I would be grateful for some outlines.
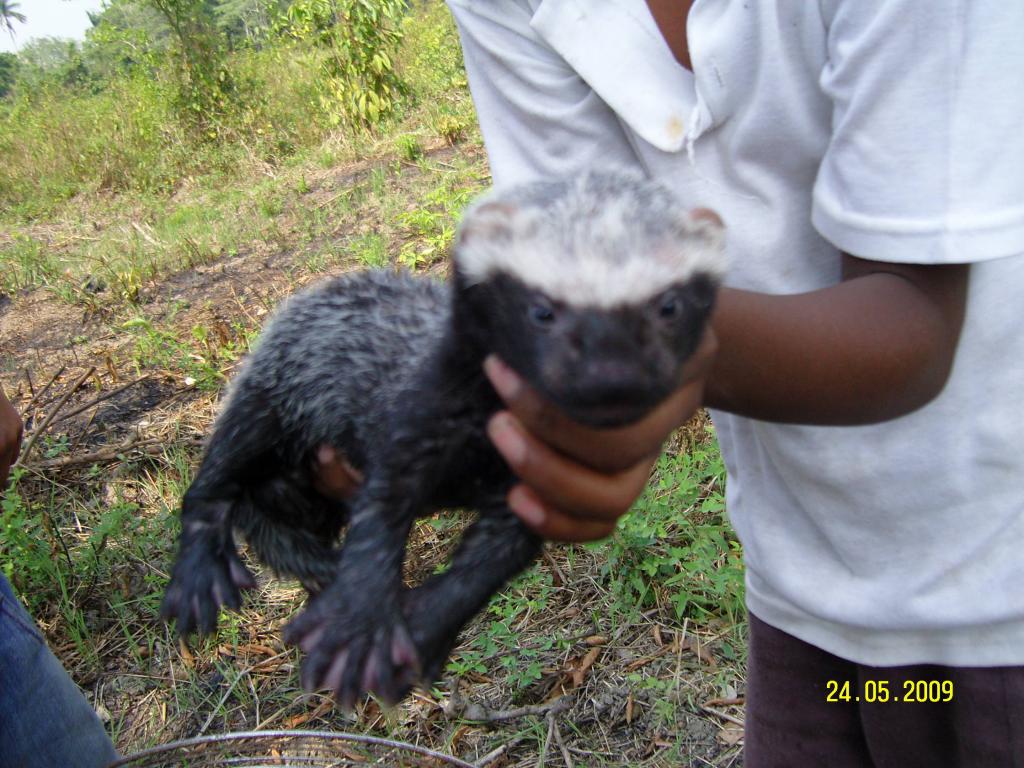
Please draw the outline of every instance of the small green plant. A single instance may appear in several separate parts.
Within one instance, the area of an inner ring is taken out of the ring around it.
[[[561,641],[554,637],[543,637],[524,647],[517,625],[525,624],[529,617],[544,610],[554,589],[550,575],[533,568],[521,575],[505,590],[492,598],[487,609],[487,615],[492,617],[485,629],[466,646],[459,650],[448,663],[447,670],[449,674],[462,675],[472,672],[502,675],[505,683],[518,693],[542,678],[545,659]],[[496,660],[498,668],[493,668]]]
[[[245,346],[237,342],[238,331],[219,327],[213,331],[205,326],[193,326],[188,340],[181,339],[175,332],[158,328],[146,317],[136,317],[122,324],[121,328],[135,334],[134,360],[139,369],[160,368],[179,373],[186,384],[207,391],[217,391],[226,381],[225,368],[244,354]]]
[[[381,268],[386,266],[389,260],[385,240],[381,235],[374,233],[357,236],[348,246],[347,250],[362,265],[372,268]]]
[[[441,115],[434,121],[434,129],[440,137],[444,139],[448,145],[452,146],[463,141],[465,137],[468,126],[465,120],[451,115]]]
[[[402,160],[412,163],[424,156],[424,150],[419,140],[415,135],[409,134],[404,134],[399,136],[395,139],[395,143],[398,153]]]
[[[0,563],[5,575],[24,599],[30,610],[39,606],[52,596],[52,588],[59,563],[54,557],[48,542],[50,538],[41,510],[31,508],[29,500],[18,491],[25,472],[22,468],[14,468],[0,503]]]
[[[688,618],[703,620],[721,616],[738,623],[743,614],[743,572],[740,546],[725,516],[724,492],[725,470],[717,445],[711,442],[694,446],[689,452],[674,456],[665,455],[658,462],[654,479],[629,513],[621,518],[614,536],[608,541],[594,546],[605,553],[606,561],[602,571],[621,608],[628,613],[656,603],[671,606],[677,620]]]
[[[10,244],[0,246],[0,292],[12,293],[19,290],[52,284],[59,279],[60,269],[49,256],[42,242],[24,235],[16,235]]]
[[[444,178],[441,183],[424,197],[425,205],[403,213],[397,217],[399,222],[408,229],[411,239],[402,246],[398,259],[400,263],[410,268],[422,268],[442,259],[447,252],[454,238],[457,218],[468,203],[475,190],[473,186],[464,186],[455,174]]]

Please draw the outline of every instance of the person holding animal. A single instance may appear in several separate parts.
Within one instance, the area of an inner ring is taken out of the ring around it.
[[[99,768],[116,760],[118,756],[110,739],[93,709],[57,659],[47,647],[41,634],[16,596],[4,573],[0,571],[0,766],[60,766],[64,768]],[[6,488],[9,469],[17,459],[21,443],[22,421],[5,394],[0,390],[0,490]]]
[[[701,405],[710,407],[728,470],[727,509],[744,547],[750,632],[746,703],[745,766],[1012,766],[1024,761],[1024,338],[1024,131],[1024,93],[1015,82],[1023,64],[1024,5],[991,0],[778,2],[770,0],[615,0],[590,4],[573,0],[447,0],[461,33],[466,67],[497,187],[611,163],[635,168],[670,185],[686,203],[714,209],[725,223],[731,267],[705,342],[706,363],[655,415],[604,438],[575,425],[496,359],[486,363],[492,381],[510,409],[490,421],[490,436],[521,481],[508,495],[512,509],[544,538],[578,541],[606,537],[641,489],[664,437]]]

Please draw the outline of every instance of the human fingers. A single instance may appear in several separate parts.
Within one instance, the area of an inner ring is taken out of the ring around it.
[[[509,507],[529,528],[546,540],[573,543],[581,543],[599,540],[611,536],[616,526],[616,520],[602,520],[585,518],[572,515],[546,504],[540,499],[526,485],[518,484],[511,489],[508,498]]]
[[[689,419],[702,404],[705,381],[717,350],[717,341],[709,331],[681,371],[680,386],[639,421],[622,427],[607,429],[597,429],[574,422],[527,384],[496,356],[489,356],[484,363],[485,371],[499,395],[527,430],[561,452],[593,468],[612,473],[625,471],[658,451],[671,431]]]
[[[652,455],[621,472],[607,473],[593,469],[558,452],[528,432],[514,416],[507,412],[499,412],[488,423],[488,436],[527,489],[518,485],[509,495],[510,506],[534,531],[547,538],[578,541],[604,537],[610,533],[619,517],[626,512],[645,485],[656,456]]]

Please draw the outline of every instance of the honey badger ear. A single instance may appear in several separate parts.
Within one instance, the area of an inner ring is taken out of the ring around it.
[[[722,247],[724,243],[725,226],[718,214],[707,208],[696,208],[682,214],[677,222],[679,233],[686,239],[695,239],[702,242],[708,247],[717,249]]]
[[[470,208],[464,216],[459,228],[456,240],[456,247],[473,247],[481,242],[498,244],[507,242],[512,239],[520,209],[511,202],[486,202]]]
[[[727,267],[725,244],[726,236],[724,223],[717,213],[707,208],[696,208],[688,211],[680,210],[673,223],[674,234],[688,263],[698,271],[704,272],[715,279],[722,279]]]

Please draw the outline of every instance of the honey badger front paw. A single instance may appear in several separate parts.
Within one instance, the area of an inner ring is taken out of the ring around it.
[[[306,610],[285,628],[285,640],[300,647],[307,655],[302,666],[302,683],[305,690],[327,689],[333,691],[336,699],[343,708],[351,709],[359,698],[367,693],[372,693],[388,704],[397,703],[421,677],[419,656],[404,622],[396,611],[382,609],[377,603],[363,611],[347,609],[334,600],[329,591],[314,599]]]
[[[256,587],[255,578],[242,562],[232,544],[225,547],[219,546],[214,542],[201,540],[183,544],[161,607],[161,617],[165,620],[175,619],[177,633],[184,638],[195,631],[202,635],[210,634],[215,630],[220,606],[238,610],[241,604],[241,591]]]

